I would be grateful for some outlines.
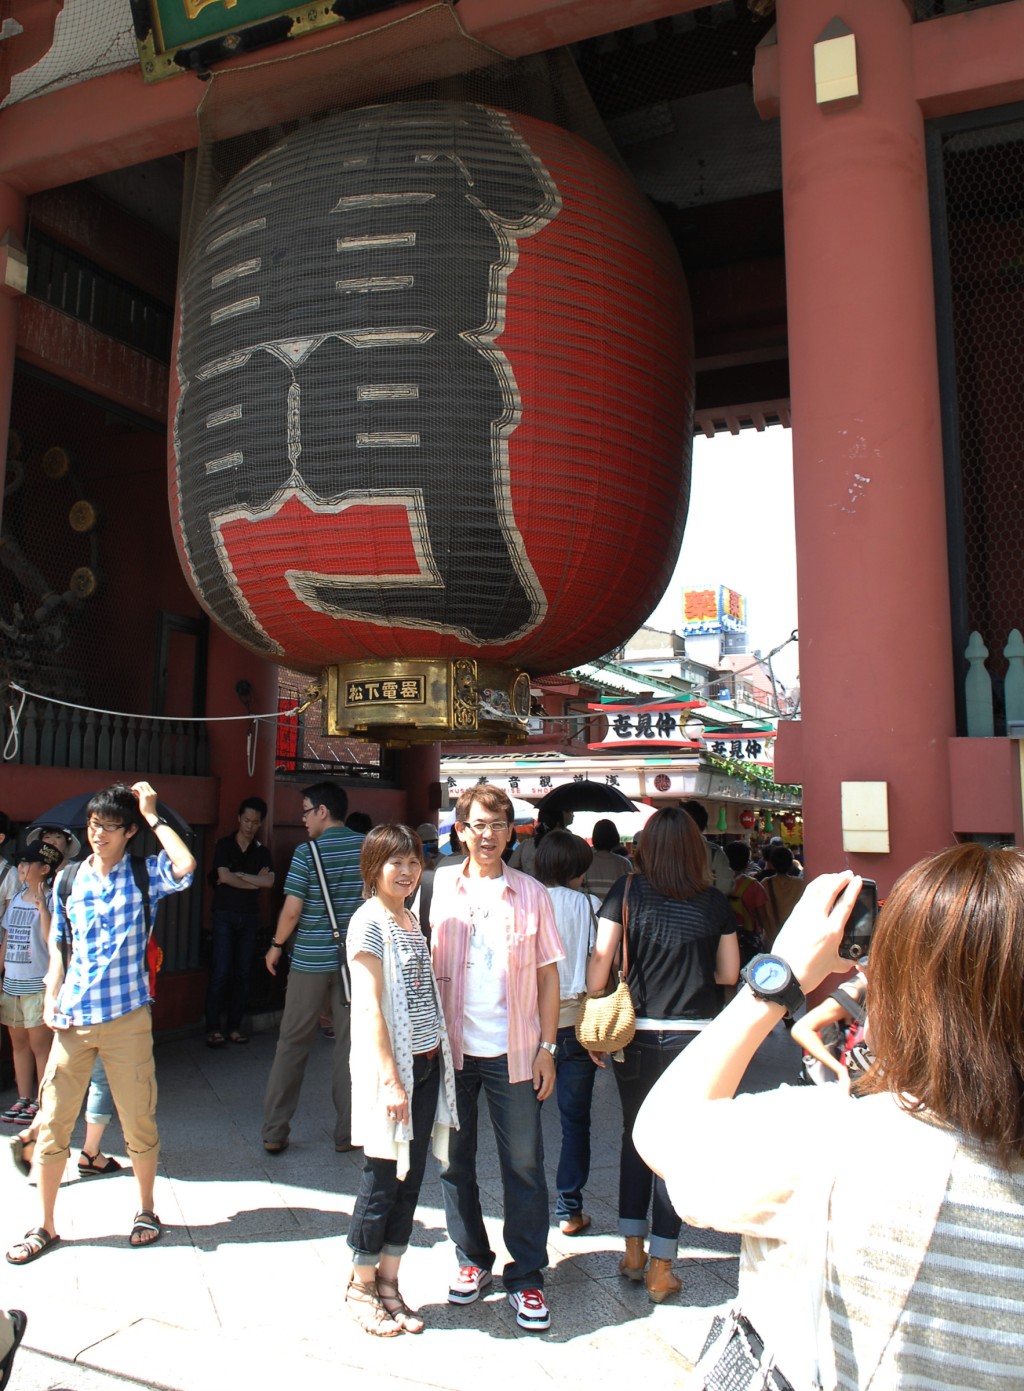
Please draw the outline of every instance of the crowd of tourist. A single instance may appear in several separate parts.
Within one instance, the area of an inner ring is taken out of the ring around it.
[[[265,967],[273,975],[290,956],[284,1012],[264,1102],[263,1148],[271,1157],[286,1150],[310,1051],[329,1009],[334,1039],[335,1150],[362,1150],[362,1171],[347,1237],[353,1261],[344,1301],[357,1324],[376,1337],[422,1333],[425,1321],[402,1297],[399,1276],[430,1151],[439,1160],[446,1226],[456,1254],[448,1302],[470,1305],[494,1284],[496,1259],[484,1222],[476,1165],[481,1093],[486,1099],[501,1174],[505,1296],[518,1327],[542,1333],[553,1321],[544,1283],[551,1212],[540,1113],[549,1097],[558,1105],[562,1142],[554,1173],[554,1218],[568,1238],[589,1230],[590,1112],[597,1069],[611,1067],[622,1108],[618,1214],[622,1277],[643,1283],[655,1304],[681,1291],[673,1267],[682,1221],[742,1234],[740,1303],[794,1387],[892,1385],[968,1387],[1009,1386],[1024,1357],[1024,1267],[1024,853],[965,845],[917,865],[898,882],[881,914],[867,967],[806,1013],[805,996],[849,964],[838,949],[862,882],[849,872],[805,882],[788,849],[771,846],[763,878],[751,873],[749,848],[712,846],[692,805],[658,810],[629,861],[609,821],[595,826],[593,848],[562,824],[544,827],[515,867],[512,805],[503,790],[482,783],[459,796],[453,825],[464,855],[425,866],[424,839],[436,850],[435,827],[353,826],[343,789],[324,781],[302,791],[306,840],[293,854]],[[2,1119],[19,1127],[11,1147],[20,1169],[36,1173],[38,1222],[7,1250],[9,1264],[28,1264],[59,1243],[54,1208],[76,1118],[91,1082],[83,1177],[120,1167],[100,1146],[113,1095],[139,1194],[129,1244],[151,1246],[165,1231],[153,1203],[157,1155],[149,951],[156,903],[190,884],[196,862],[145,782],[98,793],[87,806],[85,860],[68,828],[36,828],[0,888],[6,970],[0,1002],[14,1049],[18,1099]],[[273,863],[258,838],[266,805],[250,797],[214,854],[214,959],[206,1017],[209,1047],[248,1042],[241,1028],[261,893],[274,883]],[[766,1035],[783,1019],[826,1085],[735,1097],[743,1072]],[[636,1014],[633,1038],[613,1051],[584,1048],[575,1034],[581,1010],[622,976]],[[0,1376],[6,1379],[25,1321],[17,1309],[0,1322]],[[143,820],[154,829],[161,852],[138,862],[127,851]]]

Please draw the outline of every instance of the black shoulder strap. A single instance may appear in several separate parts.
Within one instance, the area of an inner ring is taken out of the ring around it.
[[[423,871],[421,878],[419,892],[419,918],[420,928],[427,941],[430,942],[430,913],[435,873],[435,869],[428,869]]]
[[[72,942],[72,926],[70,916],[67,910],[68,901],[76,877],[84,861],[79,860],[73,862],[62,869],[59,875],[57,885],[57,892],[64,911],[65,928],[64,935],[60,948],[64,970],[66,974],[71,954]]]
[[[863,1006],[848,993],[839,987],[830,993],[829,997],[842,1004],[857,1024],[863,1025],[867,1017],[867,1013]]]
[[[144,856],[129,855],[129,858],[135,883],[140,893],[142,900],[147,939],[152,932],[151,909],[149,894],[150,881],[147,862]]]

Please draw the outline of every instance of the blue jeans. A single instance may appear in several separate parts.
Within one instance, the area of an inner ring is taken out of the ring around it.
[[[689,1032],[638,1031],[624,1052],[624,1061],[612,1063],[623,1112],[623,1131],[620,1160],[619,1205],[619,1233],[625,1236],[646,1236],[648,1231],[648,1211],[653,1197],[649,1250],[652,1257],[672,1260],[676,1254],[681,1221],[670,1201],[664,1179],[655,1175],[639,1155],[633,1142],[632,1133],[639,1109],[656,1082],[695,1035]]]
[[[548,1199],[540,1118],[542,1111],[531,1080],[513,1084],[509,1080],[507,1055],[495,1057],[464,1057],[462,1070],[456,1073],[456,1093],[459,1128],[451,1134],[449,1164],[441,1179],[448,1233],[455,1244],[460,1265],[472,1264],[490,1271],[495,1261],[484,1225],[476,1173],[478,1105],[481,1088],[487,1099],[501,1172],[504,1216],[503,1238],[511,1259],[503,1271],[504,1288],[510,1293],[543,1286],[542,1268],[547,1265]]]
[[[219,1032],[221,1024],[221,1012],[226,1002],[228,1034],[240,1029],[248,994],[258,923],[257,916],[232,911],[216,910],[212,916],[212,959],[206,1006],[206,1028],[208,1033]]]
[[[583,1210],[582,1191],[589,1177],[591,1156],[591,1104],[597,1068],[586,1051],[578,1042],[573,1025],[558,1029],[558,1058],[556,1096],[561,1120],[562,1142],[556,1177],[557,1196],[556,1219],[562,1221]]]
[[[90,1079],[86,1103],[86,1119],[88,1124],[108,1124],[112,1118],[113,1106],[111,1092],[102,1059],[97,1055]]]
[[[364,1166],[347,1238],[358,1265],[376,1265],[381,1255],[402,1256],[407,1249],[414,1222],[415,1211],[423,1178],[436,1110],[440,1080],[440,1055],[415,1054],[413,1061],[413,1082],[410,1112],[413,1134],[409,1152],[409,1169],[404,1179],[398,1180],[396,1161],[364,1155]]]

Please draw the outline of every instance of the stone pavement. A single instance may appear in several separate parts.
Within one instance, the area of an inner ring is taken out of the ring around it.
[[[734,1237],[684,1227],[677,1268],[684,1281],[682,1297],[654,1307],[644,1287],[619,1277],[616,1214],[620,1109],[611,1073],[598,1074],[593,1113],[593,1169],[585,1200],[594,1225],[583,1237],[569,1240],[551,1228],[546,1291],[552,1308],[552,1329],[541,1335],[522,1332],[498,1290],[471,1307],[449,1306],[445,1296],[455,1254],[446,1237],[436,1163],[431,1158],[409,1252],[402,1263],[402,1291],[428,1322],[424,1335],[375,1340],[353,1324],[341,1306],[350,1257],[344,1237],[362,1157],[333,1153],[327,1040],[315,1046],[287,1152],[268,1156],[260,1141],[262,1095],[277,1035],[273,1029],[255,1035],[249,1046],[208,1051],[201,1036],[156,1044],[162,1153],[156,1207],[169,1230],[152,1250],[130,1250],[126,1239],[135,1207],[131,1175],[66,1181],[58,1205],[59,1246],[25,1269],[0,1265],[0,1302],[27,1310],[30,1322],[10,1389],[56,1386],[95,1391],[126,1381],[183,1391],[224,1391],[225,1387],[328,1385],[340,1371],[358,1371],[361,1391],[408,1391],[423,1386],[475,1391],[490,1384],[529,1386],[625,1385],[639,1371],[651,1387],[678,1385],[710,1322],[709,1310],[735,1293],[738,1241]],[[0,1153],[0,1244],[7,1246],[35,1222],[34,1191]],[[766,1043],[745,1078],[746,1089],[759,1090],[796,1077],[797,1052],[781,1028]],[[480,1185],[499,1270],[502,1264],[500,1185],[489,1125],[481,1121]],[[551,1180],[561,1137],[554,1102],[544,1106],[545,1144]],[[125,1158],[116,1121],[107,1132],[107,1150]]]

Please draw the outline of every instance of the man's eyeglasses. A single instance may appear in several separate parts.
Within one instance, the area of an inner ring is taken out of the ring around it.
[[[110,833],[125,830],[125,823],[105,823],[91,817],[87,825],[87,829],[95,832],[102,831]]]
[[[469,823],[458,823],[461,830],[468,830],[480,837],[489,831],[495,834],[507,833],[510,828],[508,823],[502,820],[485,821],[480,820]]]
[[[303,819],[314,812],[316,808],[312,806],[303,806],[302,811],[302,817]]]

